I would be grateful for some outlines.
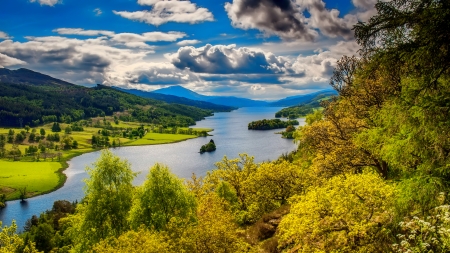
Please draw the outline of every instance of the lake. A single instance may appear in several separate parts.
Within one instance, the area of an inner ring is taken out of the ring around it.
[[[275,113],[282,108],[276,107],[247,107],[230,112],[218,113],[199,122],[193,127],[210,128],[215,130],[209,133],[214,136],[202,137],[177,143],[145,146],[124,147],[111,149],[113,153],[130,162],[132,170],[139,173],[134,181],[134,185],[140,185],[144,181],[150,167],[158,162],[168,165],[175,174],[182,178],[190,178],[193,172],[199,176],[204,176],[206,172],[215,168],[214,164],[222,159],[225,155],[229,158],[236,158],[241,153],[246,153],[255,157],[255,161],[259,162],[277,159],[281,154],[295,150],[296,146],[292,140],[283,139],[280,134],[273,134],[282,130],[280,129],[263,131],[253,130],[247,130],[248,123],[255,120],[274,118]],[[63,187],[54,192],[29,199],[23,203],[19,201],[7,201],[7,207],[0,211],[0,219],[4,225],[10,225],[12,220],[16,220],[19,231],[25,224],[26,220],[47,210],[51,209],[55,200],[80,201],[84,195],[83,189],[84,185],[83,179],[87,177],[85,169],[98,159],[101,152],[97,151],[76,157],[69,161],[69,166],[64,172],[67,176],[67,181]],[[214,140],[218,150],[213,152],[200,154],[199,150],[202,145],[208,143],[210,139]],[[299,119],[300,125],[304,125],[304,119]]]

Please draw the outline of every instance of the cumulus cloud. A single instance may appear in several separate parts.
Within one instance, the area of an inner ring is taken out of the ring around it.
[[[123,33],[115,34],[112,38],[113,41],[124,42],[147,42],[168,41],[175,41],[186,36],[186,34],[181,32],[172,32],[174,31],[166,33],[162,32],[149,32],[141,34],[127,33]]]
[[[142,50],[136,50],[128,48],[117,48],[112,46],[105,37],[84,40],[68,38],[57,36],[51,36],[49,37],[25,37],[29,41],[23,42],[15,42],[8,40],[0,42],[0,53],[27,63],[27,67],[39,71],[45,71],[60,78],[77,83],[98,83],[104,81],[104,75],[111,71],[113,67],[119,63],[124,64],[130,64],[136,61],[142,60],[148,53],[148,51]]]
[[[180,69],[188,69],[194,72],[200,73],[221,74],[257,73],[264,74],[282,73],[290,71],[289,70],[288,62],[282,57],[277,57],[270,53],[266,53],[262,51],[258,51],[243,47],[237,48],[235,44],[229,45],[217,45],[213,46],[208,43],[206,46],[197,48],[189,46],[179,48],[177,53],[167,55],[173,65]]]
[[[345,15],[343,19],[339,17],[340,12],[336,9],[329,10],[325,8],[325,3],[321,0],[297,0],[296,3],[300,11],[306,9],[310,13],[310,17],[307,22],[313,27],[319,29],[321,33],[329,37],[335,38],[336,37],[342,37],[346,39],[350,39],[353,38],[353,34],[352,30],[353,25],[357,23],[357,17],[351,14]]]
[[[37,2],[41,5],[44,5],[53,6],[61,2],[60,0],[30,0],[30,2]]]
[[[4,32],[0,31],[0,39],[10,39],[10,35],[9,37],[8,34]]]
[[[81,28],[57,28],[59,29],[54,29],[53,32],[55,32],[59,34],[68,35],[74,35],[93,36],[99,36],[101,35],[110,36],[110,37],[114,35],[115,34],[113,31],[101,30],[85,30]]]
[[[191,23],[191,24],[214,20],[213,14],[207,8],[200,8],[195,4],[189,1],[171,0],[138,0],[138,4],[143,5],[151,6],[152,10],[136,11],[132,12],[126,11],[113,11],[113,13],[122,17],[132,20],[134,20],[158,26],[168,22]]]
[[[233,0],[233,3],[226,3],[225,8],[231,21],[233,26],[243,29],[257,29],[268,35],[275,35],[285,39],[299,39],[307,41],[313,41],[317,36],[317,32],[312,29],[306,24],[305,19],[296,9],[290,0]]]
[[[97,8],[92,11],[94,12],[96,16],[99,16],[103,13],[101,9],[99,8]]]
[[[20,60],[6,55],[1,53],[0,54],[0,68],[1,68],[18,65],[24,65],[27,63],[25,62]]]
[[[184,46],[197,44],[201,42],[202,41],[196,40],[183,40],[177,43],[178,46]]]
[[[353,38],[352,28],[359,20],[366,21],[368,17],[374,14],[374,4],[377,0],[353,0],[353,4],[359,9],[355,14],[350,14],[340,17],[340,12],[336,9],[327,9],[324,1],[320,0],[233,0],[233,3],[225,3],[225,9],[234,27],[245,29],[256,29],[267,35],[274,35],[286,40],[314,41],[317,37],[319,32],[325,36],[333,38],[340,37],[349,40]],[[308,13],[307,18],[303,13]]]

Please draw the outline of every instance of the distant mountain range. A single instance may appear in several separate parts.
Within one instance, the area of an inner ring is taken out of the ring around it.
[[[168,103],[173,103],[186,105],[193,106],[204,109],[211,110],[218,112],[230,111],[238,108],[231,106],[221,105],[203,101],[194,99],[190,99],[185,97],[178,96],[152,92],[147,92],[139,90],[133,89],[125,89],[114,87],[115,89],[135,95],[145,98],[149,98],[164,101]],[[193,93],[199,96],[203,96],[196,93],[191,91]]]
[[[319,95],[331,96],[338,94],[333,90],[324,90],[312,93],[302,95],[292,96],[276,101],[268,102],[270,101],[265,101],[255,100],[230,96],[210,96],[202,95],[178,85],[174,85],[166,88],[164,88],[150,92],[135,90],[131,90],[119,89],[122,91],[137,95],[143,97],[158,99],[168,102],[171,100],[176,103],[195,103],[196,100],[198,104],[188,104],[202,108],[200,102],[207,103],[206,105],[210,106],[214,104],[217,106],[244,107],[259,107],[263,106],[284,107],[293,106],[310,102]]]

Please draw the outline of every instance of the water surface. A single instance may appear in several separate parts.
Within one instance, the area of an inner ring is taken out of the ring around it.
[[[247,130],[247,126],[250,121],[273,118],[275,113],[282,108],[268,107],[248,107],[225,113],[218,113],[199,122],[195,127],[210,128],[215,130],[209,133],[214,136],[202,137],[177,143],[145,146],[124,147],[111,149],[113,153],[131,162],[132,171],[139,172],[133,183],[137,186],[144,181],[150,167],[157,162],[167,164],[175,174],[182,178],[189,178],[194,173],[203,177],[207,171],[215,168],[214,163],[221,160],[225,154],[228,158],[236,158],[241,153],[246,153],[255,157],[255,161],[259,162],[277,159],[281,154],[294,150],[297,146],[290,140],[284,139],[278,134],[273,134],[281,129],[263,131]],[[69,161],[69,166],[65,171],[67,181],[63,187],[54,192],[29,199],[24,203],[17,201],[7,202],[7,207],[0,211],[0,219],[4,225],[9,225],[13,219],[17,222],[19,229],[22,229],[27,219],[34,215],[38,215],[46,210],[50,210],[55,200],[80,201],[84,195],[83,189],[84,185],[83,179],[87,177],[85,170],[86,166],[91,166],[98,158],[101,152],[97,151],[76,157]],[[200,154],[199,150],[202,145],[208,143],[210,139],[214,140],[218,150],[213,152]],[[300,124],[304,124],[304,119],[299,119]]]

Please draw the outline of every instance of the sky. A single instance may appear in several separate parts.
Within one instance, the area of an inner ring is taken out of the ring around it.
[[[357,55],[359,47],[355,41],[352,28],[358,21],[366,22],[376,11],[374,7],[376,0],[160,0],[3,0],[0,12],[0,67],[9,69],[28,68],[75,84],[91,86],[99,84],[150,91],[173,85],[179,85],[205,95],[222,95],[244,97],[261,100],[273,100],[330,88],[329,81],[337,61],[344,55]]]

